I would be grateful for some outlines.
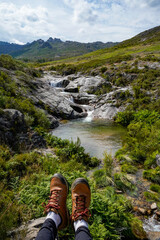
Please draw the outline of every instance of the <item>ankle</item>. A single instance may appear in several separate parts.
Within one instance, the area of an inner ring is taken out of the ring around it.
[[[54,222],[56,226],[57,229],[58,227],[61,223],[61,219],[60,215],[55,213],[56,212],[50,211],[47,215],[46,219],[52,219]]]
[[[74,222],[74,226],[75,232],[76,232],[78,228],[83,227],[84,227],[88,228],[88,224],[83,218],[82,220],[78,220]]]

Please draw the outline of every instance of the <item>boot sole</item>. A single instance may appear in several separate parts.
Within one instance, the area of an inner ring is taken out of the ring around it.
[[[69,188],[68,183],[66,179],[63,175],[59,173],[55,173],[51,179],[51,181],[54,177],[59,178],[62,183],[67,186],[67,192],[69,192]]]
[[[83,178],[78,178],[72,183],[71,190],[71,191],[79,184],[84,183],[82,184],[86,184],[90,191],[90,187],[87,180]]]

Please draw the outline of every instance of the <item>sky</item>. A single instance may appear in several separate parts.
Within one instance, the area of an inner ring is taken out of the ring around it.
[[[68,40],[72,41],[87,42],[93,42],[98,41],[107,42],[111,41],[118,42],[128,39],[143,31],[151,28],[160,25],[160,0],[26,0],[0,0],[0,41],[6,41],[12,43],[24,44],[38,39],[42,39],[46,41],[49,37],[55,38],[59,38],[64,41]]]

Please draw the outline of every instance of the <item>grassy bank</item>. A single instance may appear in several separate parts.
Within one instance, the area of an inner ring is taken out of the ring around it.
[[[50,154],[46,155],[35,151],[26,153],[17,154],[13,154],[7,147],[1,146],[0,151],[0,178],[1,182],[0,187],[1,196],[0,205],[1,216],[0,221],[0,232],[2,239],[6,239],[6,232],[12,228],[17,226],[21,223],[33,218],[37,218],[43,216],[43,211],[42,202],[47,201],[49,194],[49,186],[52,175],[57,172],[60,172],[67,178],[70,187],[72,183],[77,177],[86,177],[87,171],[95,167],[100,162],[95,158],[91,158],[80,145],[79,140],[75,143],[59,139],[57,137],[46,135],[49,148],[56,153],[56,155]],[[115,184],[112,175],[112,158],[106,155],[104,160],[105,164],[103,169],[94,173],[93,177],[88,179],[91,187],[92,194],[90,227],[91,233],[94,237],[94,239],[121,239],[121,235],[128,239],[137,239],[138,235],[144,235],[140,221],[131,214],[132,210],[132,207],[129,201],[122,195],[117,195],[115,191],[119,185],[119,181],[115,180]],[[71,228],[60,233],[61,238],[66,235],[68,239],[74,239],[74,234],[72,228]],[[69,209],[71,213],[71,194],[69,191],[68,204]]]

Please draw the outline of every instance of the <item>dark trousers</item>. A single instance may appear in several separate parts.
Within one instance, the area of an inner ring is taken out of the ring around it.
[[[36,240],[54,240],[56,238],[57,234],[57,229],[55,224],[53,220],[51,219],[46,219],[36,238]],[[79,227],[75,233],[75,240],[92,240],[92,238],[90,234],[89,229],[85,227],[80,227],[80,229]]]

